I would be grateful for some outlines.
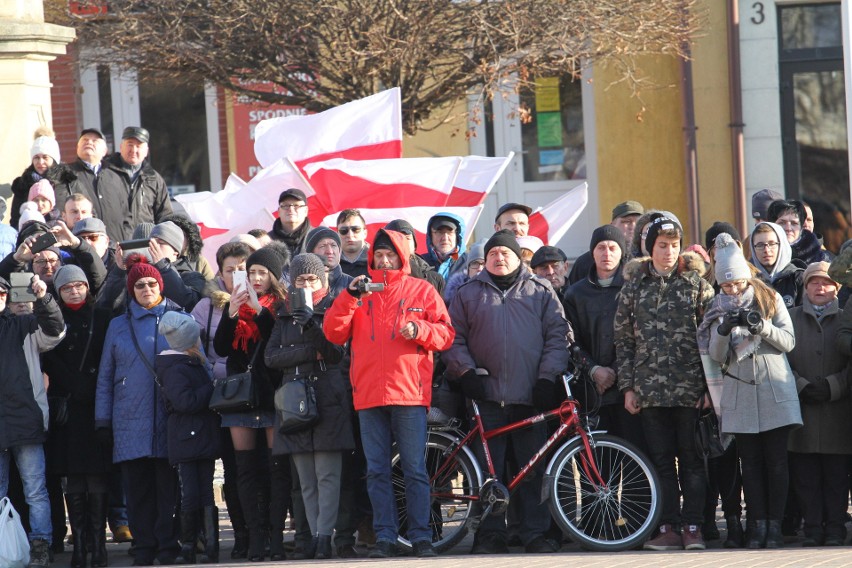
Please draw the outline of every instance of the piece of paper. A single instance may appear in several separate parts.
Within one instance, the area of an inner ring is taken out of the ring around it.
[[[537,112],[536,117],[537,135],[539,147],[562,147],[563,143],[561,117],[561,113],[555,112]]]

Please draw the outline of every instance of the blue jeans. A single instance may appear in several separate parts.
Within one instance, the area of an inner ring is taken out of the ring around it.
[[[42,539],[50,542],[52,537],[51,514],[49,499],[45,479],[45,460],[43,446],[35,444],[15,447],[0,452],[0,498],[6,496],[8,491],[10,460],[13,456],[21,477],[26,501],[29,507],[30,539]]]
[[[391,476],[392,445],[395,440],[399,451],[405,486],[407,517],[407,537],[411,542],[424,541],[431,542],[432,531],[429,527],[430,509],[430,486],[425,464],[425,453],[427,429],[426,408],[421,406],[382,406],[358,411],[363,446],[367,464],[367,488],[373,510],[373,526],[378,540],[395,542],[398,536],[399,524]]]

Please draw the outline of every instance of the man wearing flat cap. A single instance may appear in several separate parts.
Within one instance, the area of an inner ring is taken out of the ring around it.
[[[529,217],[533,210],[526,205],[515,203],[506,203],[500,207],[495,219],[494,230],[499,231],[505,229],[510,231],[517,237],[527,235],[529,230]]]
[[[302,190],[295,188],[289,188],[282,192],[278,197],[279,209],[279,217],[275,221],[271,230],[268,234],[274,240],[283,242],[288,248],[292,259],[298,254],[309,252],[306,247],[307,235],[312,229],[308,216],[309,212],[306,195]]]

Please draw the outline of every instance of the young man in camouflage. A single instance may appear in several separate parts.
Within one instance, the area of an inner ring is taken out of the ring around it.
[[[623,286],[615,320],[616,365],[619,389],[624,393],[625,407],[631,414],[640,414],[652,461],[661,479],[662,518],[659,535],[645,543],[644,548],[652,550],[705,549],[701,530],[706,484],[702,461],[696,451],[693,435],[697,407],[707,404],[705,380],[696,339],[696,330],[714,294],[711,284],[678,262],[683,231],[676,221],[664,216],[652,222],[644,243],[652,258],[634,261],[640,264]],[[678,481],[683,498],[682,512],[679,503]],[[682,535],[676,534],[682,523]]]

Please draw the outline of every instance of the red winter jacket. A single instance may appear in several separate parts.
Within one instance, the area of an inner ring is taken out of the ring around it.
[[[351,339],[351,366],[350,379],[352,383],[354,407],[358,410],[381,406],[429,406],[431,402],[431,385],[433,366],[433,351],[443,351],[452,344],[455,334],[445,304],[432,285],[425,281],[411,277],[407,242],[399,232],[379,230],[389,236],[402,262],[400,270],[373,270],[373,247],[369,253],[370,277],[374,283],[385,283],[385,289],[360,299],[349,293],[340,293],[325,315],[323,329],[328,341],[341,345]],[[416,339],[407,340],[400,337],[399,330],[412,320],[418,328]]]

